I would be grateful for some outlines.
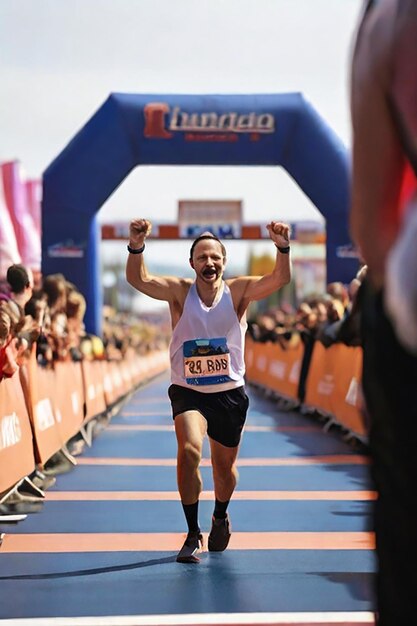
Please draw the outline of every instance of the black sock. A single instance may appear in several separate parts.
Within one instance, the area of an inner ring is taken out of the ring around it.
[[[199,501],[195,502],[195,503],[187,505],[182,503],[182,505],[186,519],[188,527],[188,532],[197,532],[201,530],[198,523],[198,509]]]
[[[213,514],[214,518],[219,519],[224,519],[226,516],[226,512],[228,505],[230,501],[222,502],[216,499],[215,502],[215,508]]]

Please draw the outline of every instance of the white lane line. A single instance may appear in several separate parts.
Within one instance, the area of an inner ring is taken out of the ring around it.
[[[85,617],[57,618],[42,618],[12,619],[0,620],[0,626],[215,626],[248,625],[255,626],[343,626],[367,626],[375,624],[374,614],[370,612],[303,612],[289,613],[224,613],[202,614],[160,615]]]

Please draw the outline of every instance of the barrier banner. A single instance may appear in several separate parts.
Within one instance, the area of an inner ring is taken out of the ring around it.
[[[120,370],[120,361],[113,360],[113,361],[108,362],[108,368],[110,373],[111,379],[116,397],[116,399],[122,397],[128,391],[125,388],[124,382]]]
[[[288,349],[284,349],[279,343],[269,343],[265,344],[267,360],[267,366],[264,378],[264,384],[279,395],[283,397],[294,399],[298,399],[298,386],[301,366],[304,350],[304,346],[301,340],[294,346],[288,345]]]
[[[254,358],[255,346],[256,344],[252,338],[248,335],[246,335],[245,342],[245,351],[244,356],[247,382],[252,382],[254,375]]]
[[[61,439],[65,443],[78,432],[82,426],[84,417],[84,406],[83,383],[81,367],[81,363],[71,362],[56,362],[54,368],[55,379],[54,408]]]
[[[54,370],[38,366],[30,369],[29,385],[30,389],[31,402],[33,409],[33,417],[32,422],[38,450],[42,464],[46,463],[66,442],[62,439],[59,427],[58,420],[60,416],[59,412],[55,414],[56,398],[56,379]]]
[[[265,343],[257,342],[247,336],[245,346],[246,375],[248,382],[255,383],[274,391],[279,395],[286,398],[297,399],[298,386],[302,357],[303,359],[304,347],[301,341],[294,345],[288,345],[288,349],[284,349],[279,343],[275,343],[269,342]]]
[[[82,373],[84,396],[86,408],[84,423],[88,422],[92,418],[106,411],[106,403],[102,375],[102,363],[99,361],[92,361],[84,360],[82,363]]]
[[[26,400],[26,404],[33,431],[36,461],[42,464],[46,463],[52,455],[60,449],[65,442],[61,437],[58,426],[57,419],[60,415],[55,415],[55,396],[56,390],[54,370],[43,368],[37,364],[36,355],[36,344],[34,343],[28,360],[21,368],[21,383]]]
[[[134,350],[128,349],[125,355],[125,360],[129,370],[132,382],[132,386],[138,386],[143,379],[146,370],[146,366],[144,363],[144,359],[137,354]]]
[[[0,493],[4,492],[11,488],[20,480],[31,473],[35,468],[35,461],[33,451],[32,433],[23,393],[18,374],[3,380],[0,383]]]
[[[148,355],[144,358],[145,364],[145,374],[144,379],[147,380],[161,373],[170,367],[170,362],[169,355],[168,351],[154,351]],[[149,366],[147,365],[149,360]]]
[[[366,432],[361,411],[361,389],[360,385],[362,365],[362,349],[358,347],[348,347],[341,343],[335,344],[326,349],[321,342],[317,341],[314,348],[307,379],[305,405],[315,408],[333,417],[340,424],[355,434],[365,436]]]
[[[267,369],[267,359],[265,353],[265,346],[266,344],[254,341],[248,336],[245,343],[246,377],[249,382],[265,386],[265,373]]]
[[[112,376],[111,365],[109,361],[101,361],[102,372],[103,388],[105,398],[106,406],[109,407],[118,400],[119,395],[116,390],[113,380]]]
[[[134,382],[129,364],[125,358],[120,364],[120,372],[123,382],[123,386],[127,393],[129,391],[134,387]]]

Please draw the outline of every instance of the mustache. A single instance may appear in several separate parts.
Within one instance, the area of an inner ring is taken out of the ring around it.
[[[203,272],[202,272],[204,276],[210,276],[215,274],[216,276],[218,273],[218,271],[214,268],[208,268],[204,269]]]

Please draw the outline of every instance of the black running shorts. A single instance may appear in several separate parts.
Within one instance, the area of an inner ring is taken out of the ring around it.
[[[228,447],[235,447],[239,444],[249,404],[249,400],[243,386],[222,392],[204,393],[182,386],[172,384],[167,391],[171,401],[173,417],[186,411],[195,410],[201,413],[207,422],[207,432],[209,437],[221,444]]]

